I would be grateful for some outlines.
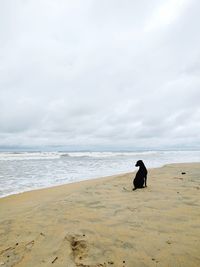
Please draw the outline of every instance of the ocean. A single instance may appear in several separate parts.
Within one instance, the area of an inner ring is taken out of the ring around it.
[[[140,151],[138,152],[0,152],[0,197],[8,196],[9,195],[31,190],[36,189],[49,187],[64,184],[106,176],[129,172],[136,171],[135,162],[140,159],[143,160],[147,168],[158,167],[169,163],[192,162],[200,162],[200,151]]]

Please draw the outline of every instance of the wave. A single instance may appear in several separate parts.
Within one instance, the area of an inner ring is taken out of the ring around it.
[[[60,158],[60,157],[59,153],[55,152],[0,152],[0,160],[4,161],[5,160],[29,160],[46,159],[53,159]]]
[[[67,153],[63,153],[65,154],[61,154],[60,156],[63,157],[69,157],[71,156]]]
[[[151,155],[157,153],[159,153],[155,151],[143,151],[139,152],[0,152],[0,161],[7,160],[30,160],[45,159],[49,159],[70,158],[106,158],[121,157],[125,157]]]
[[[143,151],[139,152],[72,152],[65,154],[67,153],[60,155],[63,157],[76,157],[80,158],[84,157],[93,158],[102,158],[119,157],[127,157],[131,156],[148,155],[152,155],[158,153],[157,151]]]
[[[157,151],[151,150],[153,151],[128,151],[122,152],[124,151],[116,152],[84,152],[0,152],[0,161],[11,160],[34,160],[45,159],[74,158],[80,158],[98,159],[115,158],[119,158],[124,157],[128,158],[130,157],[145,158],[149,158],[152,156],[157,157],[167,155],[185,154],[183,153],[185,152],[188,154],[189,151]],[[192,151],[193,155],[196,152]]]
[[[74,152],[68,153],[68,156],[73,157],[85,157],[100,158],[117,157],[129,156],[146,155],[151,155],[157,153],[157,151],[142,151],[140,152]]]

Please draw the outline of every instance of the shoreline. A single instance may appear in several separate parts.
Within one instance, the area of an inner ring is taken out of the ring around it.
[[[134,172],[83,181],[25,192],[0,198],[0,265],[4,267],[14,266],[19,267],[33,267],[37,266],[46,267],[50,266],[63,267],[108,267],[112,266],[121,267],[142,267],[146,266],[163,267],[169,266],[194,267],[200,266],[200,231],[199,227],[200,221],[200,201],[199,197],[200,183],[200,163],[172,163],[159,168],[148,169],[147,188],[132,191],[132,183]]]
[[[110,175],[108,175],[100,177],[91,178],[87,178],[84,180],[83,180],[72,182],[61,184],[48,186],[46,187],[37,188],[24,191],[18,192],[3,196],[1,197],[0,195],[0,202],[1,200],[1,199],[8,198],[13,196],[17,196],[25,193],[29,193],[38,191],[43,190],[48,190],[54,188],[71,185],[79,183],[89,182],[94,180],[95,181],[101,179],[108,179],[113,177],[117,177],[119,176],[132,174],[134,178],[134,175],[137,171],[137,169],[131,172],[127,172]],[[200,162],[181,162],[183,163],[176,162],[178,163],[173,163],[165,164],[161,166],[148,168],[149,172],[150,170],[159,169],[169,165],[177,165],[194,164],[200,164]]]
[[[23,191],[18,193],[15,193],[8,195],[0,197],[0,203],[2,199],[13,197],[18,197],[16,196],[30,193],[37,193],[37,191],[53,190],[54,189],[63,187],[72,186],[77,184],[90,182],[95,181],[93,182],[100,180],[106,179],[113,178],[126,175],[130,175],[131,173],[133,176],[136,171],[132,171],[134,172],[128,172],[117,174],[105,176],[95,178],[91,178],[79,181],[66,183],[58,185],[51,185],[53,186],[39,188],[33,189],[27,191]],[[151,168],[154,169],[158,169],[156,168]]]

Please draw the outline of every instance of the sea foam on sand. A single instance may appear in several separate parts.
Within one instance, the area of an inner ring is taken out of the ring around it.
[[[132,185],[133,173],[124,174],[95,180],[87,181],[19,194],[0,199],[0,266],[35,267],[44,266],[71,267],[80,266],[84,267],[117,266],[135,267],[150,266],[164,267],[169,266],[180,267],[200,267],[200,163],[192,164],[174,164],[165,166],[161,168],[149,170],[147,188],[132,191]]]

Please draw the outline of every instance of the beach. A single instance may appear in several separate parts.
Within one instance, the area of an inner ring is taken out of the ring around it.
[[[117,266],[122,267],[146,267],[150,266],[161,267],[200,267],[200,163],[181,163],[162,166],[161,168],[149,169],[147,188],[132,191],[132,181],[135,173],[129,173],[85,181],[38,190],[13,195],[0,199],[0,266],[33,267],[47,266],[68,267],[78,266],[83,267]]]

